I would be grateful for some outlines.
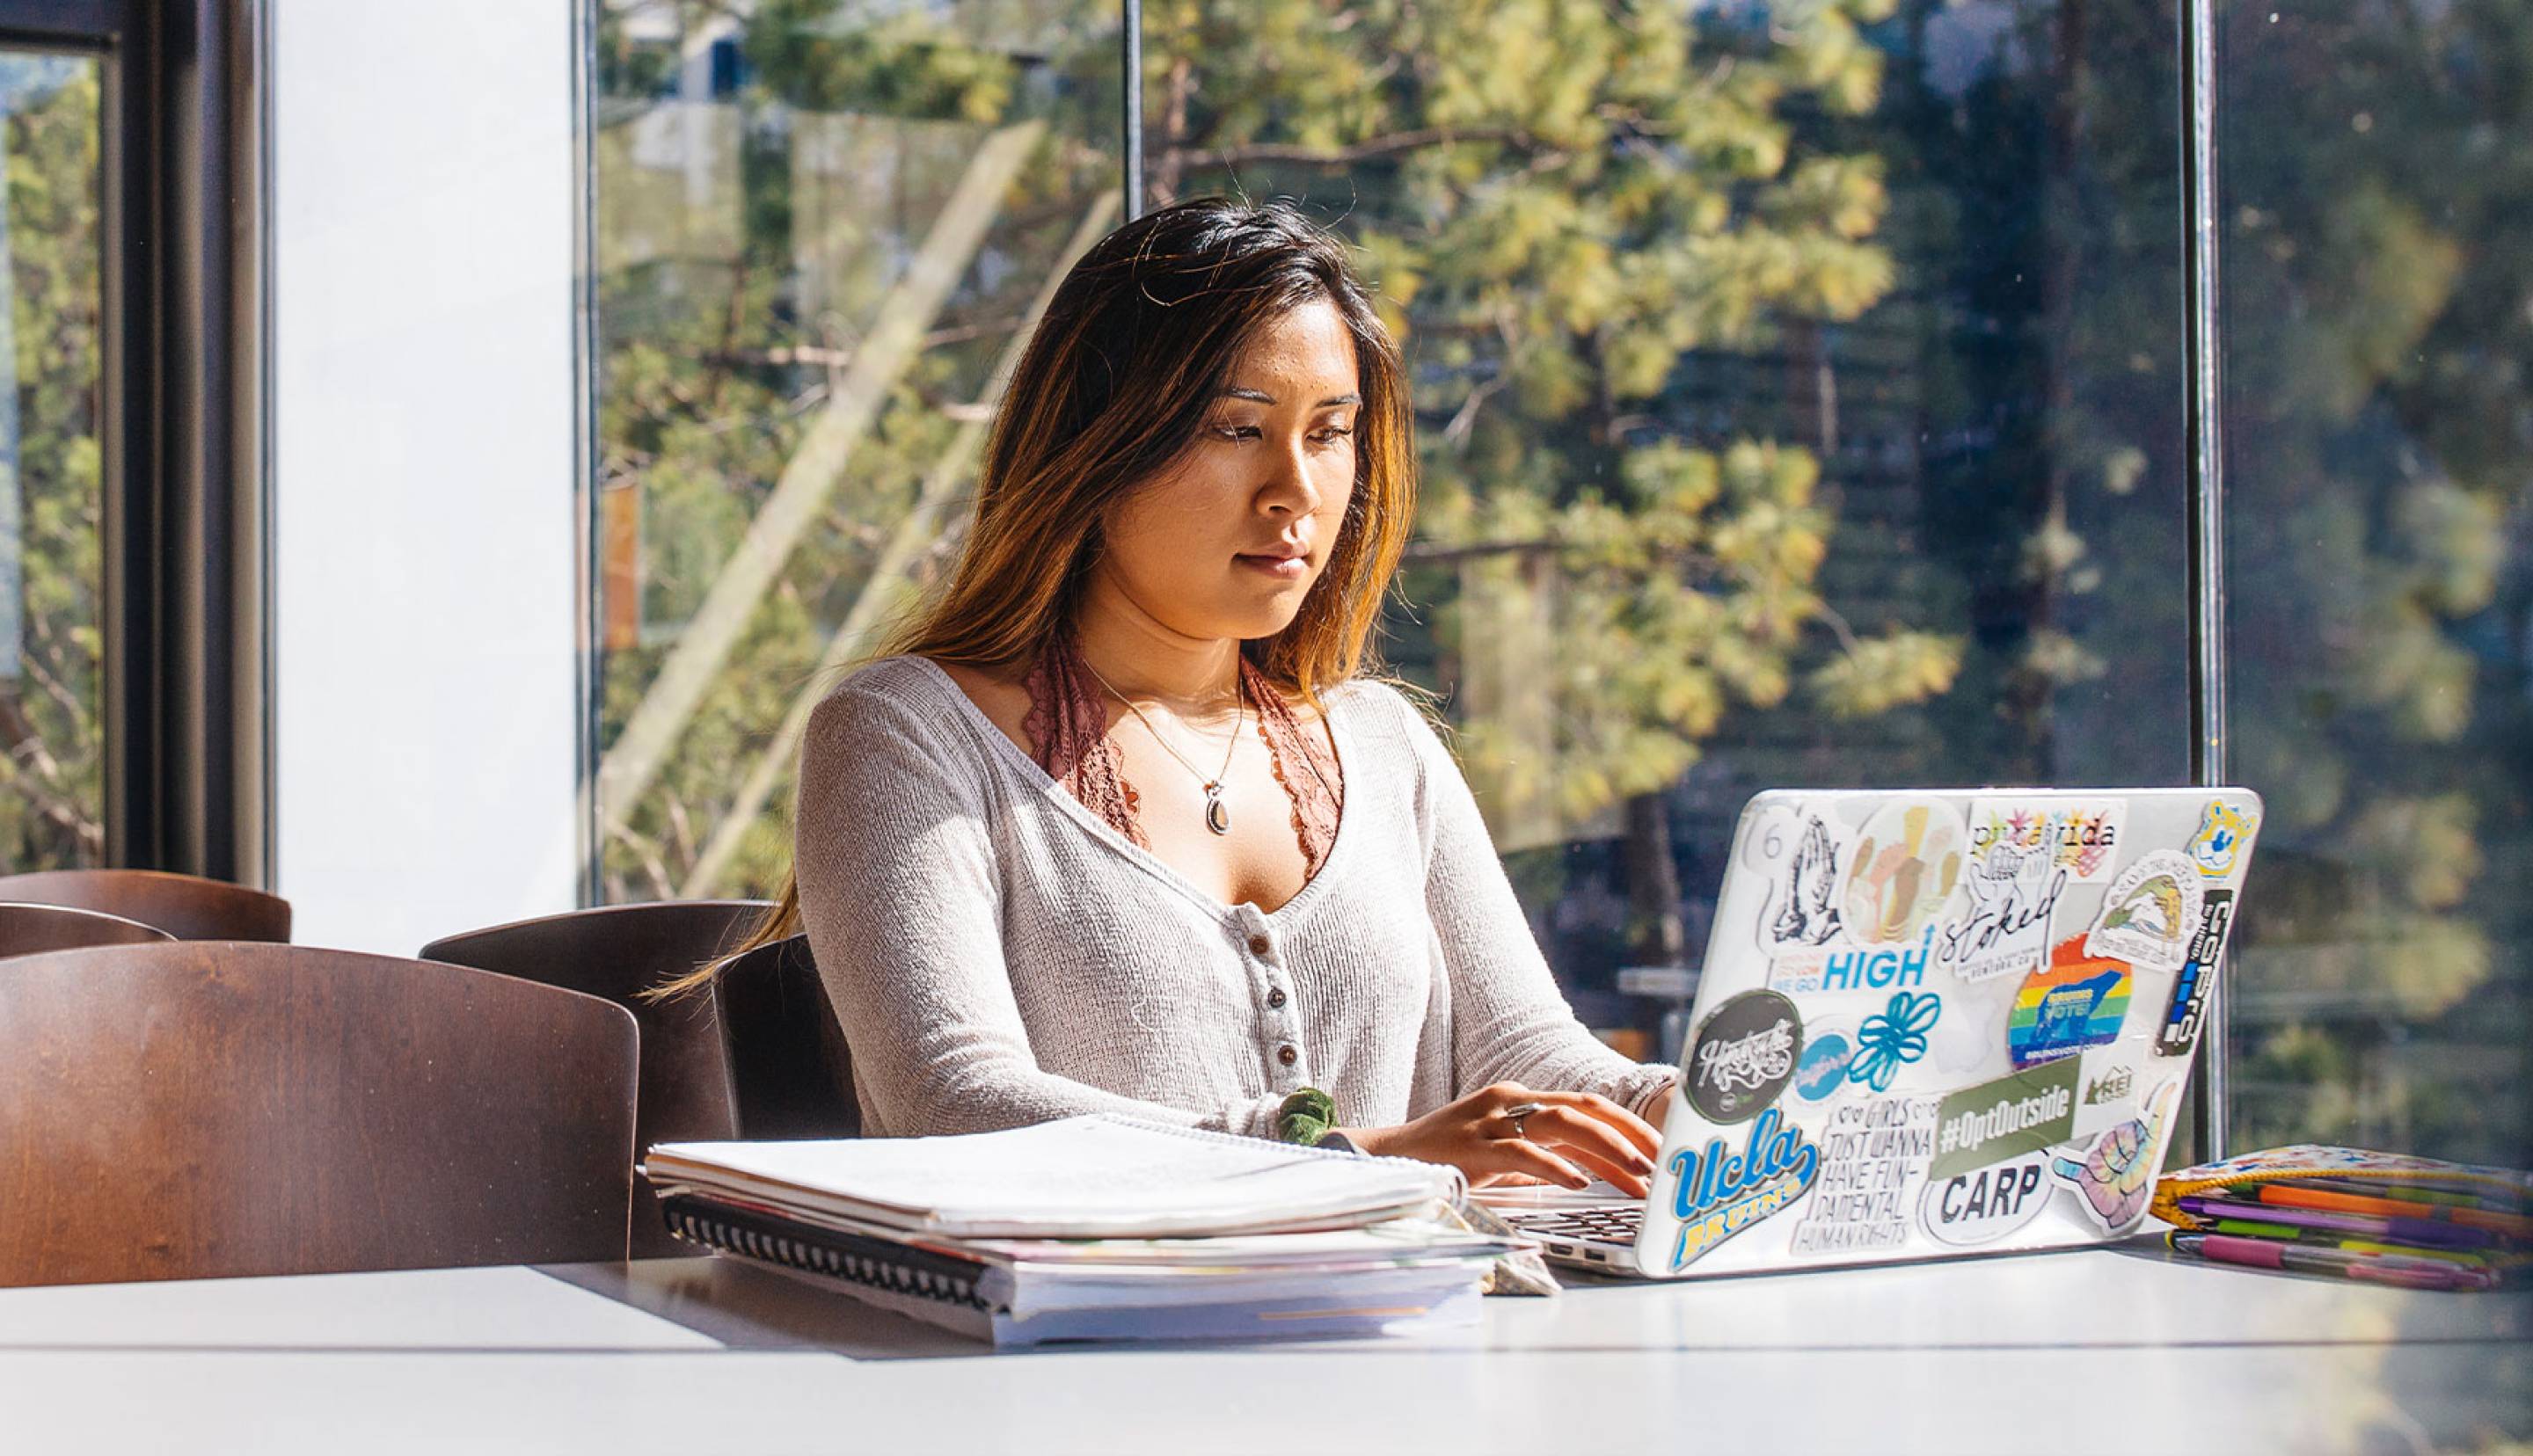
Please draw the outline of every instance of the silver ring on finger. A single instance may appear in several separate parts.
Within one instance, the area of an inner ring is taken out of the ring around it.
[[[1527,1117],[1546,1109],[1547,1104],[1535,1100],[1519,1103],[1502,1109],[1502,1115],[1511,1123],[1513,1138],[1518,1139],[1526,1137],[1524,1123]]]

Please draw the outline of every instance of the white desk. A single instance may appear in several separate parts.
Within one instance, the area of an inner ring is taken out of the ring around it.
[[[990,1451],[1031,1452],[1424,1451],[2074,1452],[2175,1448],[2247,1452],[2473,1449],[2490,1435],[2533,1436],[2533,1295],[2429,1295],[2187,1264],[2135,1246],[2115,1251],[1665,1286],[1591,1285],[1551,1301],[1490,1300],[1480,1328],[1416,1342],[1078,1350],[1003,1355],[754,1270],[704,1259],[0,1291],[0,1427],[7,1450],[338,1452],[406,1450],[627,1452]]]

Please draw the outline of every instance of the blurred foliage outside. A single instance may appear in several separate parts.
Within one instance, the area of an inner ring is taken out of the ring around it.
[[[99,76],[94,60],[0,55],[0,158],[5,160],[7,196],[0,245],[9,290],[6,354],[12,374],[0,411],[0,588],[12,599],[0,611],[18,640],[0,677],[0,872],[96,866],[104,855],[101,707],[102,460]]]

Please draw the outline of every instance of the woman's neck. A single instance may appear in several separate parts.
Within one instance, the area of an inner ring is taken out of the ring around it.
[[[1073,630],[1083,657],[1096,676],[1118,692],[1142,701],[1157,701],[1184,718],[1200,719],[1230,710],[1238,695],[1240,643],[1236,638],[1193,638],[1166,626],[1106,582],[1094,578],[1074,618]]]

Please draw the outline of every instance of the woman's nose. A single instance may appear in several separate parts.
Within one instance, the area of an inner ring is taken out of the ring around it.
[[[1308,515],[1316,511],[1324,498],[1322,491],[1312,482],[1307,439],[1296,439],[1275,456],[1273,474],[1262,493],[1263,502],[1271,510],[1286,510],[1296,514]]]

